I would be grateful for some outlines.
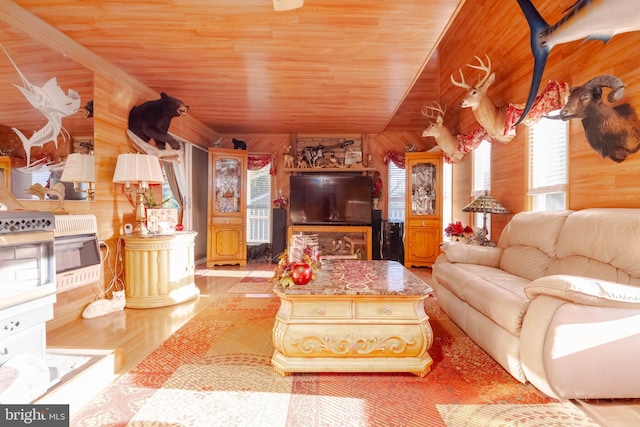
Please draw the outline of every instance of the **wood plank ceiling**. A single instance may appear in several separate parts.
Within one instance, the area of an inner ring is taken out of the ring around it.
[[[416,83],[429,78],[421,73],[427,68],[436,80],[437,67],[424,67],[435,52],[437,44],[465,0],[360,0],[339,2],[334,0],[306,0],[303,8],[282,12],[274,11],[271,0],[159,0],[140,2],[101,0],[16,0],[19,5],[156,91],[169,93],[190,105],[190,114],[219,133],[312,133],[321,134],[347,132],[380,133],[397,121],[404,130],[421,130],[426,123],[419,113],[420,106],[403,107],[403,102],[419,103],[423,93]],[[0,40],[21,70],[35,84],[40,85],[55,75],[64,91],[71,88],[79,91],[84,101],[90,99],[91,73],[76,68],[61,55],[30,41],[27,28],[16,29],[0,23]],[[0,126],[37,127],[14,118],[16,111],[25,121],[31,108],[12,83],[20,84],[19,76],[4,54],[0,51],[0,96],[4,104],[0,113]],[[73,126],[73,120],[65,119],[65,127]],[[400,110],[406,117],[396,117]]]

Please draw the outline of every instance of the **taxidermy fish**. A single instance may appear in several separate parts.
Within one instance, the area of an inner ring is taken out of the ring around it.
[[[69,89],[67,96],[57,83],[57,79],[54,77],[50,79],[41,87],[36,86],[29,82],[17,66],[3,46],[0,45],[21,78],[23,86],[15,85],[22,93],[32,106],[43,114],[48,120],[47,124],[42,128],[34,132],[31,137],[27,138],[19,129],[11,128],[19,137],[25,150],[27,159],[27,167],[30,163],[30,151],[33,146],[41,147],[49,141],[53,141],[56,147],[58,146],[57,139],[58,135],[64,130],[64,135],[65,141],[69,136],[62,126],[62,118],[73,114],[77,112],[80,106],[80,96],[76,91]]]
[[[538,90],[549,53],[554,46],[559,44],[583,39],[592,40],[603,40],[605,43],[616,34],[640,30],[640,12],[638,6],[638,0],[578,0],[559,21],[551,26],[544,20],[530,0],[517,0],[530,26],[530,34],[531,48],[534,58],[534,72],[526,106],[517,124],[525,118],[533,103]]]

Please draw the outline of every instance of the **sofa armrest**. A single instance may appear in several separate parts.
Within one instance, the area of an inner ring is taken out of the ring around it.
[[[459,242],[443,242],[440,247],[450,262],[455,263],[455,262],[482,265],[499,268],[500,264],[500,260],[502,253],[502,249],[498,247],[492,247],[467,244]]]
[[[524,290],[526,295],[532,300],[540,295],[548,295],[579,304],[594,306],[640,309],[640,287],[586,277],[567,275],[552,275],[533,280]]]

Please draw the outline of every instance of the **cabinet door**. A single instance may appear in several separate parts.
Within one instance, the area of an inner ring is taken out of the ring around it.
[[[421,160],[417,159],[408,164],[408,198],[407,208],[411,217],[422,216],[439,216],[440,206],[440,193],[439,164],[431,160]]]
[[[220,157],[214,159],[212,163],[214,176],[213,181],[214,191],[212,205],[212,216],[230,216],[243,212],[243,201],[244,199],[243,190],[245,186],[243,165],[240,159],[233,157]]]
[[[425,227],[408,227],[407,232],[412,236],[406,245],[405,254],[405,266],[429,266],[433,264],[440,252],[439,246],[441,239],[441,234],[439,226]]]
[[[212,250],[214,255],[217,260],[234,259],[238,259],[243,256],[244,238],[243,226],[238,226],[229,225],[222,227],[214,227],[212,231],[213,235],[212,244]]]

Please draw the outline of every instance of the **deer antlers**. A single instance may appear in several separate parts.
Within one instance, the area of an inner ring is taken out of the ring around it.
[[[453,74],[450,77],[451,81],[454,85],[468,90],[474,87],[478,88],[482,86],[487,80],[491,74],[491,63],[490,59],[486,53],[485,55],[488,64],[484,64],[484,62],[478,56],[474,56],[480,65],[467,64],[468,67],[480,70],[485,72],[484,77],[480,77],[478,81],[475,86],[471,85],[465,82],[464,76],[461,69],[459,69],[459,73],[461,77],[461,81],[459,82],[454,79]]]
[[[443,120],[446,112],[446,105],[444,109],[443,109],[438,102],[432,101],[431,104],[433,105],[427,105],[422,111],[422,115],[429,119],[437,119],[439,114]]]

